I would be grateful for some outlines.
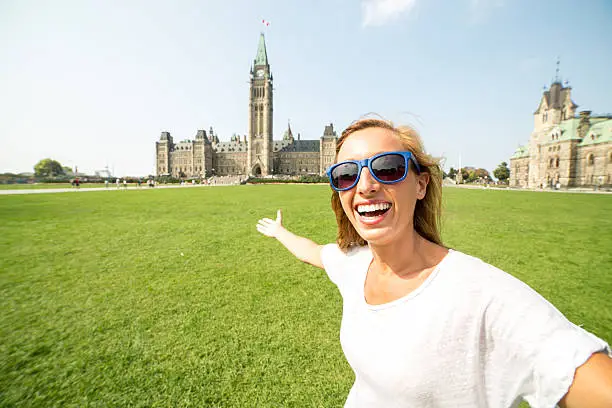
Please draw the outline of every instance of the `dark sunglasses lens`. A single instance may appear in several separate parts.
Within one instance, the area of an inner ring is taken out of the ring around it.
[[[396,154],[390,154],[382,156],[375,159],[370,163],[374,174],[378,179],[384,182],[392,182],[397,181],[403,177],[406,171],[406,161],[403,156]]]
[[[333,169],[331,173],[331,177],[332,183],[335,188],[342,189],[348,188],[352,186],[356,182],[358,174],[358,168],[357,164],[353,163],[344,163],[337,166]]]

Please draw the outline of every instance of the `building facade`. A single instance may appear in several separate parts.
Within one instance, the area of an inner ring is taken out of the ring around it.
[[[603,187],[610,188],[612,184],[612,115],[594,115],[589,111],[583,111],[576,115],[577,105],[571,100],[571,87],[562,85],[559,80],[555,80],[548,89],[544,91],[539,105],[534,114],[534,128],[527,146],[520,146],[510,159],[510,186],[526,188],[586,187],[591,188]]]
[[[202,178],[214,175],[250,175],[255,176],[324,174],[326,168],[333,164],[338,137],[332,124],[325,126],[322,135],[316,140],[302,140],[299,133],[295,139],[289,123],[282,140],[273,140],[273,77],[268,60],[264,35],[260,34],[257,53],[250,71],[250,80],[248,134],[241,137],[235,134],[231,137],[229,142],[222,142],[211,126],[208,133],[204,130],[198,130],[194,140],[186,140],[175,143],[169,132],[162,132],[160,139],[156,143],[156,175],[161,176],[166,175],[178,178]]]

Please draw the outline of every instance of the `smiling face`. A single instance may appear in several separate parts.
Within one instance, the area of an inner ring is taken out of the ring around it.
[[[384,184],[377,181],[371,176],[368,168],[362,168],[358,184],[350,190],[339,192],[339,196],[344,212],[359,235],[369,243],[376,245],[383,245],[400,240],[407,234],[412,234],[414,229],[413,224],[414,211],[417,199],[422,199],[425,195],[429,177],[428,173],[417,174],[412,164],[407,176],[403,181],[393,184]],[[407,150],[392,130],[375,127],[357,131],[348,136],[342,145],[338,153],[337,162],[349,160],[362,160],[383,152]]]

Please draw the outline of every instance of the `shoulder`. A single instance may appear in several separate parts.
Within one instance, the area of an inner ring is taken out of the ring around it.
[[[332,243],[334,244],[327,244],[322,246],[321,253],[322,260],[325,267],[334,267],[334,264],[350,262],[358,262],[367,255],[371,253],[368,246],[362,246],[349,248],[345,251],[339,248],[338,244]]]
[[[581,337],[584,333],[573,324],[548,300],[527,284],[508,273],[477,258],[453,250],[453,256],[448,265],[449,284],[464,288],[463,292],[479,299],[482,307],[486,324],[493,335],[500,339],[504,339],[504,343],[513,343],[523,349],[531,348],[538,349],[540,344],[550,344],[551,339],[559,333],[570,333],[570,337],[574,336]]]
[[[359,254],[369,251],[369,246],[358,246],[352,247],[344,251],[335,243],[331,243],[322,246],[322,254],[329,258],[333,258],[346,259],[353,258]]]
[[[467,285],[476,288],[480,288],[487,291],[493,291],[500,290],[507,293],[510,289],[521,290],[532,290],[527,285],[510,274],[476,257],[468,255],[459,251],[451,250],[442,267],[448,280],[455,284]]]
[[[561,316],[560,312],[547,300],[527,284],[510,274],[478,258],[456,251],[452,251],[441,266],[440,274],[441,274],[440,284],[444,287],[445,291],[460,299],[466,297],[470,299],[469,304],[481,311],[484,315],[495,316],[490,322],[495,326],[502,325],[510,320],[521,319],[532,314],[540,314],[545,319],[555,316]]]
[[[371,259],[371,252],[368,246],[352,247],[345,251],[339,248],[336,243],[324,245],[321,249],[321,258],[324,268],[332,281],[338,286],[348,270],[349,272],[360,266],[368,263]]]

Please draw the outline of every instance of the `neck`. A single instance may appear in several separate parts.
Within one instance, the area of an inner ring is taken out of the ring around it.
[[[400,240],[393,240],[393,242],[380,245],[370,244],[370,248],[373,255],[373,264],[380,275],[389,275],[393,274],[404,278],[408,278],[418,276],[421,272],[438,264],[447,252],[446,249],[429,241],[422,237],[412,228],[412,231]]]

